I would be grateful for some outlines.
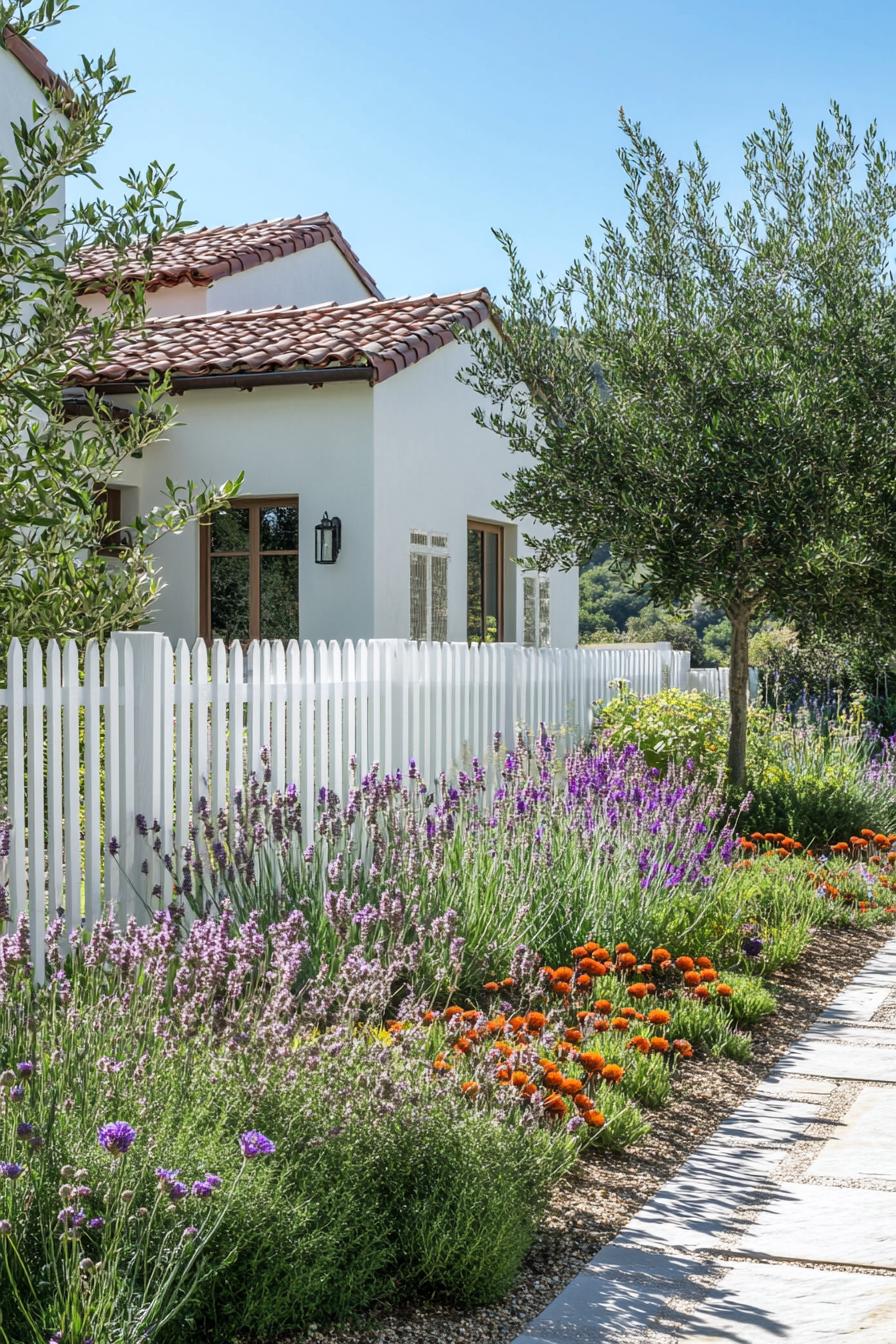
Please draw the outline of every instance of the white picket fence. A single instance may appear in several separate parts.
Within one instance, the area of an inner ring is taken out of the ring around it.
[[[6,743],[5,796],[0,805],[10,823],[8,857],[0,865],[12,918],[28,913],[36,968],[40,972],[46,913],[59,908],[69,928],[94,921],[105,906],[124,918],[145,913],[137,895],[157,881],[170,891],[170,877],[136,832],[135,816],[159,821],[165,848],[188,843],[190,816],[201,797],[217,812],[258,766],[263,746],[269,749],[273,786],[297,785],[305,818],[313,818],[318,790],[323,786],[345,796],[352,757],[363,775],[377,762],[384,771],[404,767],[412,756],[427,781],[489,754],[495,730],[510,740],[520,727],[534,729],[542,722],[561,734],[561,749],[589,731],[592,702],[615,695],[614,680],[625,679],[638,694],[694,684],[688,656],[665,645],[535,649],[512,645],[420,644],[402,641],[323,643],[254,642],[245,652],[238,646],[172,643],[159,634],[114,635],[106,647],[13,642],[7,654],[5,686],[0,689],[0,740]],[[705,688],[724,695],[725,677],[714,673]],[[107,852],[112,836],[121,844],[116,861]],[[148,878],[140,870],[147,857],[152,867]]]

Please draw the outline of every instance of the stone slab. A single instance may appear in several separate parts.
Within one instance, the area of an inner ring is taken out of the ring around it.
[[[806,1077],[793,1073],[779,1074],[776,1069],[756,1088],[756,1098],[783,1098],[794,1101],[826,1102],[833,1094],[837,1083],[831,1079]]]
[[[887,1023],[859,1023],[849,1020],[819,1018],[802,1039],[811,1041],[820,1040],[839,1043],[848,1046],[870,1046],[874,1047],[890,1045],[896,1049],[896,1028]]]
[[[883,1005],[889,997],[893,986],[893,977],[882,977],[882,984],[853,984],[839,994],[827,1007],[821,1015],[820,1021],[841,1020],[851,1022],[867,1022]]]
[[[679,1170],[640,1210],[616,1239],[624,1247],[660,1248],[675,1252],[715,1251],[727,1244],[734,1244],[738,1236],[745,1233],[759,1208],[772,1197],[777,1186],[771,1175],[784,1156],[782,1149],[771,1147],[738,1147],[710,1140],[694,1153]]]
[[[654,1252],[620,1244],[618,1238],[601,1250],[599,1254],[521,1334],[515,1344],[621,1344],[650,1330],[670,1298],[693,1298],[695,1303],[701,1299],[708,1286],[714,1267],[693,1257]]]
[[[896,1192],[780,1182],[753,1224],[739,1242],[737,1248],[739,1253],[758,1257],[896,1270]]]
[[[685,1344],[844,1344],[848,1341],[859,1341],[863,1344],[892,1344],[896,1336],[896,1277],[831,1272],[794,1266],[745,1264],[736,1266],[707,1293],[704,1303],[692,1312],[683,1333],[675,1335]]]
[[[896,1183],[896,1145],[892,1142],[896,1131],[896,1088],[862,1088],[846,1115],[837,1122],[833,1135],[826,1141],[806,1172],[806,1176],[852,1181]]]
[[[778,1065],[779,1074],[792,1073],[847,1080],[896,1082],[896,1045],[861,1045],[841,1039],[835,1041],[817,1037],[811,1039],[805,1037],[791,1048]]]
[[[809,1126],[820,1122],[821,1108],[819,1104],[787,1099],[754,1099],[746,1102],[724,1120],[713,1136],[713,1142],[755,1145],[785,1145],[805,1138]]]

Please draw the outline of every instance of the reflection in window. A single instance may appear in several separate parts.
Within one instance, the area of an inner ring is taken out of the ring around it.
[[[203,634],[208,638],[244,642],[257,638],[286,640],[299,637],[298,585],[298,500],[239,500],[214,514],[203,530],[204,551],[202,592]]]
[[[504,531],[499,525],[470,522],[468,526],[467,565],[467,635],[471,642],[501,642],[504,638]]]
[[[448,634],[447,590],[448,572],[447,534],[412,530],[410,536],[410,622],[409,637],[414,640],[446,641]]]

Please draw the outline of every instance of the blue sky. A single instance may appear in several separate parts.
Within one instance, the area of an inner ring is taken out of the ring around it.
[[[94,55],[114,48],[138,91],[117,110],[115,133],[97,163],[104,182],[152,158],[175,163],[190,218],[209,225],[329,210],[387,294],[446,292],[485,284],[500,295],[505,277],[503,257],[489,230],[498,225],[514,234],[525,262],[554,276],[579,252],[585,235],[622,209],[616,114],[621,104],[678,157],[698,138],[727,191],[739,195],[738,166],[743,136],[764,122],[769,107],[786,101],[806,138],[833,95],[861,126],[873,116],[896,143],[896,5],[875,0],[845,6],[841,0],[616,0],[447,0],[377,0],[377,4],[254,0],[83,0],[83,7],[37,39],[56,69],[69,67],[82,51]]]

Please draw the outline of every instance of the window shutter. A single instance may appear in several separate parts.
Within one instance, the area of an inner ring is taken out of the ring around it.
[[[448,535],[441,533],[431,534],[417,530],[410,530],[410,639],[418,641],[447,641],[448,623]]]
[[[410,638],[414,640],[426,640],[428,636],[428,605],[427,580],[428,560],[425,554],[418,552],[411,552],[410,559]]]
[[[537,646],[536,575],[525,575],[523,581],[523,643],[528,646]]]
[[[549,646],[551,642],[550,611],[550,580],[543,576],[539,581],[538,637],[539,646]]]

